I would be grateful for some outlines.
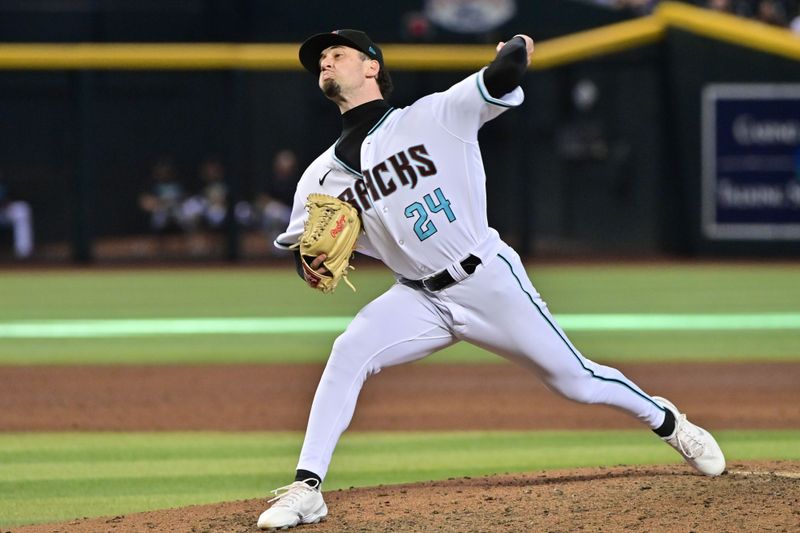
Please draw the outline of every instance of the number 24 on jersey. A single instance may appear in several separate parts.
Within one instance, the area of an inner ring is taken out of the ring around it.
[[[424,204],[421,202],[414,202],[405,208],[405,214],[406,218],[417,218],[414,224],[414,230],[420,241],[423,241],[436,233],[438,230],[433,220],[429,220],[429,214],[444,212],[450,224],[457,219],[450,207],[450,201],[445,198],[440,188],[436,188],[433,192],[435,200],[430,193],[423,196]]]

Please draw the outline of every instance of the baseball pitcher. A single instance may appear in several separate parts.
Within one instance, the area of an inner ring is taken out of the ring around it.
[[[300,61],[317,79],[323,94],[340,108],[342,119],[342,136],[310,165],[298,183],[290,225],[274,242],[280,248],[296,250],[298,271],[309,286],[329,293],[348,272],[352,250],[377,258],[393,271],[398,282],[359,312],[343,334],[335,341],[313,402],[294,483],[274,491],[273,505],[261,514],[257,523],[260,529],[282,528],[317,522],[328,514],[321,490],[336,443],[350,423],[362,385],[368,377],[389,366],[415,361],[462,340],[473,343],[533,371],[551,390],[578,403],[610,405],[638,419],[678,451],[699,472],[714,477],[726,469],[723,454],[712,435],[692,423],[669,401],[648,394],[617,370],[597,364],[584,357],[561,330],[528,277],[518,254],[488,225],[484,170],[477,134],[482,125],[523,102],[522,81],[534,49],[532,38],[520,34],[497,46],[497,55],[490,64],[444,91],[427,96],[404,108],[394,108],[385,101],[393,87],[379,47],[362,31],[340,30],[312,36],[300,47]]]

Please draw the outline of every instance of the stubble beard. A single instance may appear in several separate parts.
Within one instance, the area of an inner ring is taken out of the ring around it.
[[[341,86],[333,79],[328,79],[323,81],[322,90],[325,96],[329,99],[335,101],[339,101],[342,99]]]

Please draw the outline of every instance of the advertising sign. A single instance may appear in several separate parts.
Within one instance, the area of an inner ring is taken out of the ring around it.
[[[707,238],[716,240],[733,239],[762,240],[800,240],[800,84],[714,84],[704,88],[702,106],[702,230]]]

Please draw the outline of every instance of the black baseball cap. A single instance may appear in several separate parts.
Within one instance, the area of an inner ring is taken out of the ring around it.
[[[382,51],[370,38],[367,34],[359,30],[347,29],[342,29],[327,33],[322,33],[311,36],[300,46],[299,57],[302,64],[312,74],[319,74],[320,70],[319,62],[322,51],[329,47],[338,45],[350,47],[362,52],[372,59],[377,60],[383,69],[384,65]]]

